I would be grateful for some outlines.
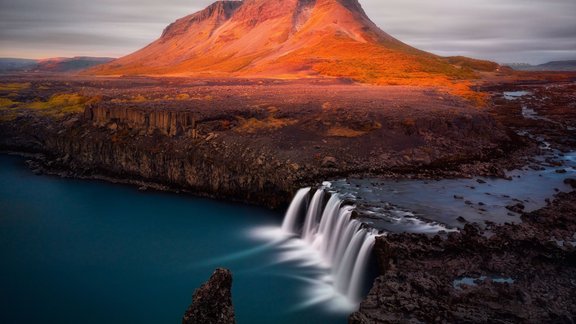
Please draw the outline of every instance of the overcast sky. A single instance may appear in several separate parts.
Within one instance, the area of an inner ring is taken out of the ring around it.
[[[501,63],[512,62],[542,63],[553,60],[576,59],[576,0],[360,0],[365,10],[375,23],[388,33],[413,46],[442,55],[462,55],[493,60]],[[120,57],[138,49],[159,37],[165,26],[176,19],[199,10],[210,4],[212,0],[19,0],[0,0],[0,57],[14,57],[37,58],[84,55]]]

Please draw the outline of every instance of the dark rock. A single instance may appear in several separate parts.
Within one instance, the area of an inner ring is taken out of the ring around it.
[[[568,172],[564,169],[559,169],[555,171],[555,172],[559,174],[564,174]]]
[[[517,203],[517,204],[505,206],[507,207],[505,208],[513,212],[518,213],[523,213],[525,206],[521,203]]]
[[[352,314],[349,318],[349,323],[359,324],[378,323],[572,323],[576,315],[576,305],[574,301],[574,279],[576,275],[574,249],[549,242],[551,236],[564,241],[572,240],[576,231],[576,191],[568,194],[560,193],[551,206],[523,215],[523,223],[498,225],[487,222],[486,230],[490,230],[491,234],[488,238],[473,225],[466,224],[460,233],[449,233],[446,238],[404,233],[378,237],[374,247],[380,269],[380,276],[376,279],[370,292],[361,304],[358,312]],[[454,285],[454,281],[465,277],[474,279],[475,285]],[[514,281],[506,283],[495,282],[496,277]]]
[[[453,196],[455,200],[456,199],[460,200],[464,199],[464,197],[459,195],[455,195]]]
[[[564,179],[564,183],[571,186],[572,188],[576,189],[576,179],[572,178],[571,178]]]
[[[185,313],[182,320],[182,324],[231,324],[235,323],[235,317],[231,294],[232,280],[232,275],[230,271],[226,269],[216,269],[208,281],[194,292],[192,303]]]
[[[481,179],[477,179],[476,181],[480,184],[484,184],[487,182]]]

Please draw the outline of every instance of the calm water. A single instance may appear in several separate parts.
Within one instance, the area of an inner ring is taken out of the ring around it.
[[[179,323],[182,315],[191,300],[192,291],[208,278],[216,266],[229,267],[234,273],[233,296],[238,323],[346,323],[347,311],[333,309],[335,305],[312,300],[306,293],[314,278],[322,275],[324,269],[296,262],[279,262],[280,247],[253,236],[254,228],[279,226],[283,215],[262,209],[179,195],[137,191],[134,187],[33,175],[23,164],[22,158],[0,155],[0,305],[0,323]]]

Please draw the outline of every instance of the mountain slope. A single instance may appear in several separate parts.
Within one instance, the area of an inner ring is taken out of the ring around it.
[[[520,64],[504,64],[509,66],[515,70],[524,71],[576,71],[576,60],[567,60],[565,61],[553,61],[546,63],[538,65]]]
[[[0,58],[0,72],[6,72],[21,71],[36,65],[37,64],[37,60],[29,59],[7,58]]]
[[[472,70],[449,63],[447,59],[410,47],[379,29],[368,17],[357,0],[246,0],[242,1],[219,1],[199,12],[178,20],[166,28],[160,38],[139,51],[88,71],[92,74],[121,75],[125,74],[211,76],[266,77],[305,77],[322,76],[347,77],[363,82],[382,84],[446,84],[450,79],[472,77]]]

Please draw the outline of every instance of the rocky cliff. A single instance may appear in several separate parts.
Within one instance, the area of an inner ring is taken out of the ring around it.
[[[406,173],[432,176],[439,174],[461,175],[459,166],[504,155],[509,138],[503,128],[487,113],[471,108],[462,101],[410,88],[387,88],[346,85],[313,86],[297,83],[277,84],[269,80],[264,88],[259,82],[238,86],[198,86],[187,100],[164,99],[167,93],[191,89],[164,83],[155,90],[146,90],[149,98],[133,102],[132,95],[119,94],[114,82],[106,83],[115,100],[105,99],[109,94],[96,82],[94,93],[105,98],[99,102],[88,101],[82,114],[55,115],[42,110],[9,108],[0,112],[13,119],[0,123],[0,148],[18,151],[43,152],[46,158],[45,165],[59,173],[66,171],[70,176],[107,178],[144,185],[188,191],[198,195],[217,197],[275,207],[284,206],[298,188],[331,178],[352,175],[385,175],[395,177]],[[499,168],[483,164],[473,172],[494,175],[501,174]],[[32,87],[25,92],[49,91]],[[73,83],[62,81],[62,88],[68,88]],[[81,82],[77,85],[86,88],[90,83]],[[217,93],[219,97],[204,99]]]
[[[91,121],[94,126],[101,127],[107,126],[113,128],[122,127],[130,130],[135,129],[139,130],[143,134],[151,135],[157,132],[171,137],[186,134],[194,138],[194,130],[196,130],[196,114],[192,111],[174,111],[158,110],[140,109],[128,107],[114,107],[98,105],[87,107],[84,113],[84,119]]]
[[[232,285],[232,275],[229,269],[216,269],[208,281],[194,292],[192,303],[186,311],[182,320],[182,324],[234,324],[235,320],[234,309],[232,303],[231,291]]]
[[[463,231],[434,237],[412,234],[396,234],[378,238],[374,249],[379,259],[381,276],[376,280],[368,296],[362,303],[359,311],[351,315],[349,322],[354,324],[385,323],[572,323],[576,313],[576,282],[574,235],[576,228],[576,191],[568,194],[560,194],[554,202],[546,208],[524,215],[522,224],[495,226],[485,233],[473,225],[466,225]]]

